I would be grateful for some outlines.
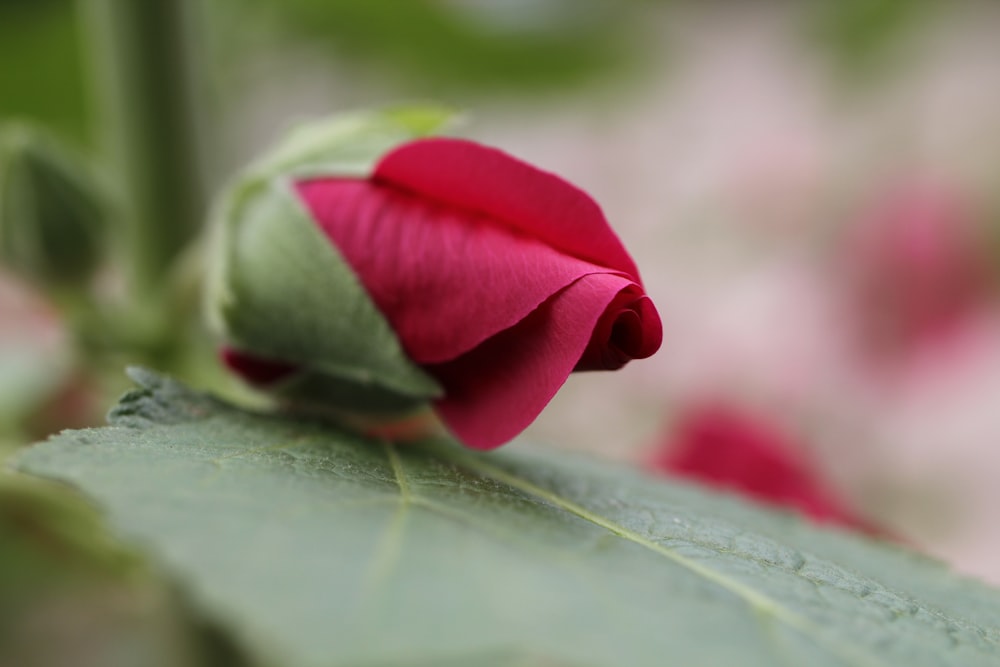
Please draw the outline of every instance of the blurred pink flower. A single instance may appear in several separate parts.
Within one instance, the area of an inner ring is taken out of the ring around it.
[[[858,318],[862,349],[871,354],[888,359],[904,356],[925,345],[945,342],[982,303],[989,288],[989,259],[977,234],[976,219],[969,202],[962,194],[943,185],[915,181],[887,191],[868,211],[848,235],[844,262],[848,271],[850,298]]]
[[[842,525],[878,535],[883,533],[857,516],[827,485],[822,475],[804,455],[793,439],[776,424],[762,417],[727,404],[715,402],[698,405],[686,411],[667,434],[648,460],[649,467],[656,471],[696,481],[720,489],[734,491],[761,503],[794,510],[817,522]]]

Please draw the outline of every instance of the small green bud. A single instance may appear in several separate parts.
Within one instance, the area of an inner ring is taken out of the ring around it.
[[[0,262],[27,278],[49,286],[71,286],[87,280],[97,267],[102,257],[106,211],[93,178],[81,159],[64,148],[55,140],[28,126],[12,125],[0,129]]]

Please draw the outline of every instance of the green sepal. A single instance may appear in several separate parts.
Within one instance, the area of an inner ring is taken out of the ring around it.
[[[104,234],[109,214],[106,199],[97,184],[97,180],[83,159],[40,130],[26,125],[12,124],[0,129],[0,261],[28,279],[47,285],[77,288],[91,277],[105,254]]]
[[[302,372],[275,387],[278,393],[297,402],[325,402],[346,409],[383,412],[404,410],[442,394],[440,386],[406,356],[395,334],[339,251],[323,234],[294,193],[295,180],[316,176],[367,177],[378,158],[397,144],[439,130],[453,115],[434,107],[351,114],[295,128],[283,142],[248,168],[226,193],[217,210],[207,305],[209,318],[229,346],[266,358],[290,362],[302,368]]]
[[[328,175],[367,177],[382,155],[401,143],[421,137],[439,134],[456,124],[460,116],[453,110],[435,106],[400,106],[380,110],[346,113],[293,127],[279,143],[248,167],[241,180],[269,180],[276,177],[293,178],[305,178]]]

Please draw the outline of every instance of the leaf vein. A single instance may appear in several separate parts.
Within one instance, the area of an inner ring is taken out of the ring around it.
[[[375,602],[381,597],[380,593],[385,587],[393,572],[397,567],[401,557],[404,527],[409,510],[413,502],[412,494],[398,453],[394,445],[387,441],[382,441],[383,446],[399,491],[396,508],[389,519],[384,533],[376,545],[367,577],[367,586],[370,592],[369,598]]]
[[[810,619],[784,606],[772,597],[751,588],[738,580],[672,550],[607,518],[590,511],[573,501],[505,470],[471,457],[461,456],[456,463],[549,503],[586,521],[604,529],[621,538],[632,542],[674,562],[684,568],[742,599],[755,613],[772,617],[810,638],[818,645],[850,664],[873,667],[886,664],[853,646],[847,647],[835,643],[823,632],[822,628]]]

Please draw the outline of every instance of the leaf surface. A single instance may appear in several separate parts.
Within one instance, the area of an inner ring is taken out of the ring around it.
[[[227,628],[261,663],[297,666],[328,665],[718,665],[983,666],[1000,664],[1000,593],[952,574],[944,566],[903,550],[846,533],[821,531],[787,515],[770,513],[696,488],[665,483],[624,468],[568,455],[511,450],[483,456],[443,442],[404,446],[365,438],[324,425],[244,412],[149,373],[133,374],[143,388],[126,396],[107,428],[65,433],[24,453],[19,465],[30,472],[74,483],[98,501],[122,535],[149,552],[165,571],[177,579],[202,611]]]

